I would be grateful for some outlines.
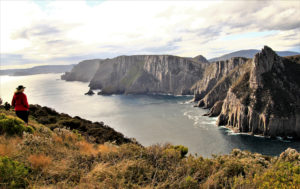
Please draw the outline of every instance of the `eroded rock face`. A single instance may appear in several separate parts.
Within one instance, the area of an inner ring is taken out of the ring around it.
[[[259,134],[272,137],[279,136],[285,137],[290,136],[300,139],[300,91],[298,79],[300,72],[300,64],[293,62],[288,62],[284,64],[285,59],[278,56],[276,54],[273,50],[268,47],[265,47],[260,53],[256,54],[252,62],[251,71],[247,72],[241,77],[237,83],[232,86],[228,92],[223,104],[221,113],[220,113],[217,124],[220,125],[226,125],[238,130],[240,132],[249,132],[253,134]]]
[[[199,80],[202,78],[204,69],[206,65],[186,58],[168,55],[138,55],[136,56],[122,56],[112,59],[102,61],[98,69],[90,83],[90,87],[93,89],[101,89],[102,93],[109,94],[124,93],[128,94],[155,93],[167,93],[177,95],[182,95],[193,94],[191,87]]]
[[[198,105],[199,107],[210,108],[214,105],[214,103],[220,100],[224,100],[227,92],[233,81],[244,72],[244,67],[240,67],[247,63],[250,59],[240,57],[236,57],[225,61],[220,61],[213,63],[206,67],[203,77],[204,78],[199,81],[193,86],[195,93],[194,101],[199,101]]]

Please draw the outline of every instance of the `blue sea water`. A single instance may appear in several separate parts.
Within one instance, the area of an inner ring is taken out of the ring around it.
[[[189,103],[193,96],[148,95],[121,95],[103,96],[95,95],[90,97],[83,94],[88,91],[88,83],[76,82],[68,82],[60,80],[60,74],[42,74],[44,75],[21,76],[0,76],[0,96],[5,101],[11,101],[14,90],[20,83],[27,87],[25,92],[28,97],[29,103],[52,107],[59,112],[63,112],[73,116],[77,116],[94,121],[102,121],[111,127],[129,137],[134,138],[145,146],[160,143],[182,144],[188,147],[190,153],[209,157],[213,154],[229,154],[233,148],[238,148],[267,155],[277,155],[289,147],[294,148],[300,151],[300,142],[251,136],[243,134],[236,134],[223,127],[218,127],[215,125],[216,119],[202,116],[207,110],[193,107],[194,103]]]

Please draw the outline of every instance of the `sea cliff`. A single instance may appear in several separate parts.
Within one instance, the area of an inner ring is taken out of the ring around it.
[[[121,56],[111,59],[93,61],[89,64],[80,63],[79,65],[74,67],[72,71],[62,76],[62,79],[70,81],[74,80],[89,81],[90,92],[95,89],[101,89],[100,94],[147,94],[160,93],[178,95],[187,95],[194,94],[195,107],[210,108],[210,111],[205,115],[212,116],[219,116],[217,125],[225,125],[238,132],[246,132],[252,134],[257,134],[274,137],[276,136],[300,138],[300,119],[299,115],[300,99],[300,78],[299,80],[300,70],[299,55],[287,57],[280,57],[270,48],[266,46],[252,58],[234,57],[227,60],[223,60],[210,63],[201,55],[193,58],[188,58],[169,55],[147,55]]]
[[[299,78],[300,64],[292,61],[288,58],[279,57],[273,50],[265,46],[263,50],[254,57],[251,64],[251,69],[239,78],[237,82],[231,86],[224,101],[220,115],[218,119],[218,125],[226,125],[231,127],[240,132],[249,132],[253,134],[261,134],[261,135],[274,137],[276,136],[300,138],[300,97]]]

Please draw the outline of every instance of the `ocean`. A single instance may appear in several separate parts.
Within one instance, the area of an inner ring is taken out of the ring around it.
[[[25,94],[26,92],[30,104],[37,104],[50,107],[61,113],[66,113],[72,116],[79,116],[86,119],[94,121],[102,121],[109,126],[122,133],[127,137],[134,138],[144,146],[160,143],[160,144],[169,143],[176,145],[180,144],[188,147],[191,154],[197,154],[206,157],[211,157],[212,154],[228,154],[235,148],[261,153],[267,155],[278,155],[287,148],[290,147],[300,151],[300,142],[290,140],[274,139],[265,138],[260,136],[252,136],[245,134],[234,133],[224,127],[217,127],[215,124],[217,119],[203,116],[208,110],[193,107],[194,104],[189,101],[194,97],[190,96],[154,95],[121,95],[101,96],[97,95],[89,96],[83,95],[89,90],[88,83],[78,82],[67,82],[60,79],[60,74],[40,74],[42,75],[20,76],[0,76],[0,95],[4,102],[6,101],[11,102],[12,96],[15,89],[18,85],[22,85],[26,86]]]

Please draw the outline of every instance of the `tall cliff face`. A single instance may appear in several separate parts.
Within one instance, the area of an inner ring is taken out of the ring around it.
[[[253,134],[260,134],[273,137],[278,136],[292,136],[300,139],[300,64],[288,58],[279,57],[273,50],[268,47],[264,47],[264,49],[259,53],[255,55],[251,65],[251,70],[245,73],[231,86],[223,103],[217,124],[220,125],[227,125],[240,132],[249,132]]]
[[[237,57],[224,61],[219,61],[209,64],[205,69],[202,79],[195,83],[192,88],[195,92],[195,96],[193,100],[198,101],[204,98],[209,92],[212,89],[216,86],[216,84],[226,76],[235,68],[246,63],[248,60],[247,58]],[[211,106],[206,106],[200,102],[199,106],[204,107],[202,106],[209,107]]]
[[[168,93],[176,95],[187,94],[193,94],[191,88],[198,80],[202,78],[204,68],[206,65],[202,63],[196,62],[190,59],[167,55],[138,55],[136,56],[122,56],[112,59],[106,60],[101,62],[98,69],[90,83],[91,89],[101,89],[103,94],[107,94],[124,93],[129,94],[152,93]]]
[[[223,101],[226,97],[228,91],[232,84],[236,82],[240,77],[242,75],[249,71],[251,63],[251,58],[244,63],[241,64],[237,66],[233,69],[226,75],[223,76],[205,95],[198,103],[198,106],[201,107],[205,108],[209,108],[213,107],[215,103],[219,101]]]
[[[61,76],[61,79],[68,81],[75,81],[90,82],[97,70],[99,65],[102,60],[100,59],[96,59],[92,60],[86,60],[81,62],[73,67],[73,69],[69,72],[67,72]]]

